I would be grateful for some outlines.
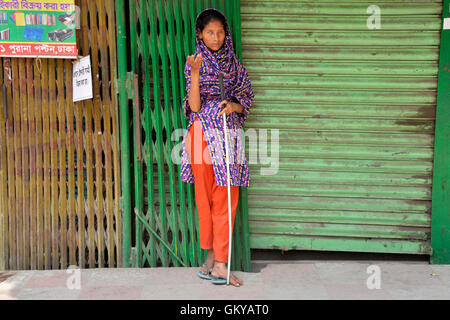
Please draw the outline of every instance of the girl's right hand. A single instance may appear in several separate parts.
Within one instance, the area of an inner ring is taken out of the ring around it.
[[[195,72],[197,72],[199,71],[203,60],[201,54],[196,55],[198,56],[192,55],[187,57],[187,61],[191,67],[191,70]]]

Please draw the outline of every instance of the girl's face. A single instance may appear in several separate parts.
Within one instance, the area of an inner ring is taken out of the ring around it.
[[[214,20],[207,24],[203,30],[199,35],[199,38],[203,40],[206,46],[212,51],[218,51],[222,46],[224,42],[225,38],[225,32],[224,27],[220,21]]]

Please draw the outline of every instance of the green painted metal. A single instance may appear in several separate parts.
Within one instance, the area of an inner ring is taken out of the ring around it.
[[[214,7],[225,11],[231,26],[236,25],[236,30],[232,27],[235,42],[240,49],[239,9],[240,1],[151,0],[145,1],[131,0],[129,4],[130,21],[130,58],[132,71],[129,76],[139,75],[139,93],[129,97],[134,99],[134,106],[140,106],[139,112],[133,112],[134,178],[134,205],[136,214],[135,225],[135,251],[137,256],[135,262],[137,267],[176,266],[200,266],[206,257],[206,250],[201,250],[199,245],[198,224],[193,185],[180,181],[180,166],[174,164],[171,157],[176,144],[181,142],[181,137],[175,136],[176,141],[171,140],[174,130],[179,129],[186,130],[187,121],[184,117],[181,102],[186,93],[184,71],[186,56],[194,53],[195,45],[194,23],[199,12],[208,7]],[[246,193],[241,190],[239,211],[235,223],[232,269],[250,271],[250,245]],[[142,159],[139,159],[139,147],[142,147]],[[141,122],[143,131],[138,130]]]
[[[130,156],[130,142],[129,133],[127,129],[129,125],[128,104],[128,96],[126,90],[126,80],[127,66],[125,62],[127,61],[127,49],[126,28],[125,5],[124,0],[115,0],[116,10],[117,27],[118,65],[119,84],[120,112],[120,138],[121,150],[122,196],[123,224],[122,228],[123,236],[123,241],[122,245],[123,255],[122,268],[130,267],[131,243],[131,174],[129,165],[131,161]]]
[[[174,3],[174,10],[168,10],[166,6],[166,16],[169,21],[175,21],[175,24],[168,24],[168,33],[169,37],[168,42],[177,44],[174,46],[170,46],[168,51],[170,63],[170,72],[172,96],[175,101],[180,101],[181,97],[178,86],[181,82],[179,80],[181,73],[177,74],[176,70],[183,70],[181,60],[177,60],[177,53],[181,55],[181,44],[178,40],[177,42],[175,34],[182,31],[180,23],[176,17],[181,13],[181,5],[179,1]],[[182,110],[174,107],[172,120],[174,124],[171,124],[172,129],[178,127],[182,117]],[[176,212],[173,216],[173,224],[176,225],[183,238],[187,238],[187,233],[188,231],[185,223],[180,223],[176,220],[177,216]],[[178,194],[180,203],[185,203],[186,192],[185,191],[185,187],[182,181],[178,178],[178,190],[181,190]],[[188,251],[187,242],[181,242],[178,238],[178,233],[177,231],[175,241],[178,243],[182,243],[180,250],[184,260],[187,260],[187,253]],[[186,207],[182,206],[180,208],[181,221],[185,221],[186,217]],[[178,169],[174,174],[180,175],[179,167]],[[176,196],[176,191],[173,189],[173,195]],[[174,147],[171,145],[170,150]],[[174,205],[176,208],[176,203]]]
[[[433,180],[432,207],[431,240],[432,252],[431,263],[440,264],[450,264],[450,177],[450,144],[449,140],[450,134],[450,75],[449,71],[450,59],[450,29],[442,30],[440,53],[439,74],[439,80],[437,102],[435,145],[434,167]],[[450,19],[450,0],[444,0],[444,5],[443,18]]]
[[[137,154],[137,143],[134,143],[134,184],[135,200],[134,205],[135,211],[142,212],[144,205],[144,196],[142,188],[138,187],[144,182],[142,159],[138,159]],[[139,58],[136,50],[131,50],[131,68],[134,75],[139,75],[144,70],[148,70],[148,63],[145,59],[142,67],[139,62],[138,64]],[[136,258],[135,262],[138,266],[142,264],[142,255],[138,254],[142,251],[142,243],[137,239],[141,239],[143,231],[140,223],[136,223],[135,228],[135,235],[136,239],[135,243],[136,251]],[[130,19],[130,39],[131,43],[138,43],[136,35],[137,22],[136,15],[133,15]],[[137,117],[139,116],[140,110],[133,112],[133,142],[137,141],[137,131],[142,129],[136,126]],[[146,78],[143,84],[143,101],[144,105],[148,105],[149,102],[147,97],[149,89],[149,82]],[[130,12],[135,12],[136,10],[135,4],[131,1],[129,2],[130,8]],[[147,52],[144,48],[148,45],[144,42],[139,44],[142,51]],[[135,84],[139,88],[140,84]],[[134,99],[139,99],[139,97],[134,97]],[[145,10],[140,13],[143,14]]]
[[[250,158],[271,155],[272,146],[279,146],[279,160],[276,175],[264,175],[260,170],[270,164],[250,163],[251,186],[248,191],[251,248],[322,250],[430,254],[431,199],[439,48],[442,8],[442,1],[388,2],[373,3],[368,1],[271,1],[241,0],[243,61],[249,73],[255,93],[255,105],[245,127],[257,134],[264,134],[263,129],[268,129],[267,149],[262,150],[258,140],[246,146]],[[367,7],[377,4],[381,14],[381,29],[368,30]],[[270,136],[279,129],[279,136]]]
[[[241,228],[242,235],[243,235],[240,242],[236,241],[233,243],[237,244],[243,248],[243,251],[241,248],[242,256],[241,260],[242,262],[241,268],[246,271],[250,271],[252,269],[251,265],[250,246],[250,230],[249,226],[248,205],[248,188],[240,188],[239,209],[241,215],[241,219],[236,220],[239,225],[236,227]],[[241,15],[241,5],[240,0],[234,0],[234,17],[233,15],[234,26],[233,30],[235,30],[236,34],[234,40],[234,42],[236,53],[240,60],[242,61],[242,38]],[[238,251],[237,247],[234,252]]]
[[[183,267],[186,267],[186,265],[182,260],[170,247],[164,240],[162,240],[160,236],[152,229],[141,215],[137,210],[135,210],[135,214],[137,219],[149,230],[152,234],[170,253]]]

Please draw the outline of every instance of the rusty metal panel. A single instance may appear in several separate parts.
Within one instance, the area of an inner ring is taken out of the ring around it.
[[[120,193],[119,136],[117,103],[116,98],[117,90],[113,83],[116,76],[117,57],[114,0],[89,1],[85,0],[76,0],[75,4],[80,8],[81,29],[77,31],[77,40],[80,56],[92,55],[94,99],[73,103],[72,84],[73,65],[71,60],[35,58],[0,58],[0,82],[4,89],[0,104],[0,269],[65,269],[71,265],[82,267],[120,267],[122,263],[122,214],[119,207]]]
[[[241,5],[243,61],[249,73],[256,96],[254,107],[245,127],[256,134],[257,139],[247,145],[250,165],[251,185],[248,191],[251,248],[265,248],[430,254],[431,193],[436,104],[442,1],[377,1],[381,19],[380,29],[369,29],[367,20],[373,15],[366,10],[374,3],[366,1],[267,1],[243,0]],[[275,174],[266,175],[262,168],[276,167]],[[270,163],[262,163],[260,155],[268,154]],[[267,146],[263,145],[264,130],[267,130]],[[278,153],[278,160],[271,157],[275,149]]]

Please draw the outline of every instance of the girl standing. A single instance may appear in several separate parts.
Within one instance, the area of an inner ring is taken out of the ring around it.
[[[208,252],[206,261],[198,273],[201,278],[211,279],[214,284],[226,284],[228,253],[228,201],[224,128],[222,113],[227,115],[226,125],[228,130],[232,223],[233,228],[239,193],[239,186],[249,187],[249,178],[248,165],[242,143],[243,127],[250,110],[254,97],[247,72],[235,54],[228,22],[221,12],[214,9],[206,9],[197,16],[195,25],[196,37],[196,53],[187,58],[185,73],[187,82],[186,89],[187,94],[183,102],[184,113],[189,122],[182,146],[181,177],[182,181],[195,184],[195,195],[199,218],[200,247]],[[223,74],[225,93],[225,100],[221,102],[219,74]],[[235,286],[242,286],[242,280],[231,274],[230,283]]]

